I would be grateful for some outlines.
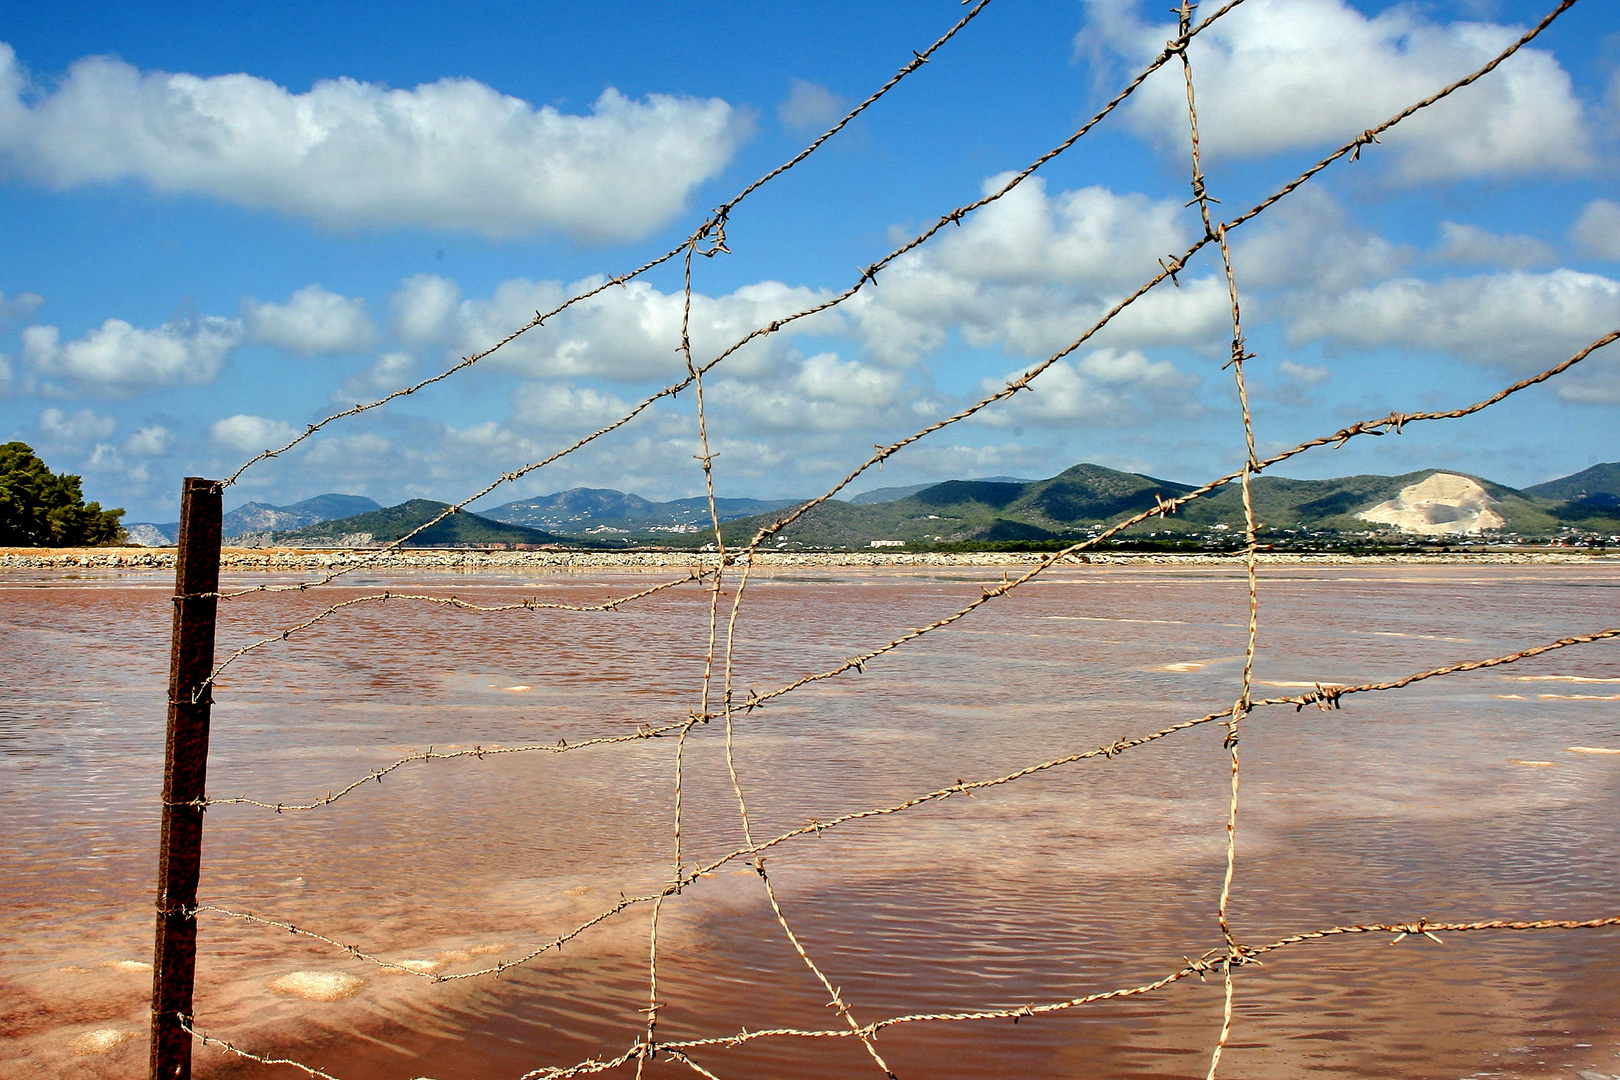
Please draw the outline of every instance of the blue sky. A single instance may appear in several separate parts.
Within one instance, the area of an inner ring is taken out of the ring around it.
[[[484,347],[593,276],[624,271],[677,244],[712,207],[799,148],[964,14],[957,2],[899,4],[486,4],[74,5],[72,18],[38,5],[3,4],[0,60],[0,439],[23,439],[131,520],[172,520],[180,476],[226,474],[259,449],[350,403],[379,395]],[[1262,452],[1384,412],[1466,404],[1620,326],[1620,18],[1605,0],[1582,0],[1525,52],[1232,234]],[[1192,238],[1180,69],[1167,67],[1101,127],[1010,195],[891,268],[838,316],[809,321],[717,367],[707,383],[720,493],[772,497],[815,493],[882,444],[950,412],[1057,350]],[[745,202],[728,227],[730,254],[696,261],[693,339],[700,355],[846,285],[910,233],[1063,139],[1161,48],[1172,29],[1163,4],[995,1],[930,62],[805,163]],[[547,455],[678,376],[679,273],[667,267],[578,308],[442,385],[325,431],[291,454],[251,469],[227,501],[289,502],[327,491],[459,501],[496,475]],[[1517,0],[1413,3],[1247,0],[1193,46],[1209,184],[1227,215],[1260,199],[1326,150],[1483,62],[1546,10]],[[1219,264],[1207,250],[1170,289],[1041,376],[1030,393],[916,444],[851,489],[962,476],[1047,476],[1081,459],[1196,482],[1240,462]],[[1285,473],[1311,477],[1444,466],[1523,486],[1619,457],[1620,356],[1617,350],[1481,416],[1295,459]],[[480,505],[577,486],[615,487],[662,499],[701,491],[689,393],[584,450],[497,492]]]

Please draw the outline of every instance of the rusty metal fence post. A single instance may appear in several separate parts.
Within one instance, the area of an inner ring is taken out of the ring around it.
[[[198,885],[212,689],[204,686],[213,668],[222,517],[222,486],[218,481],[189,477],[184,480],[177,550],[158,883],[151,1035],[151,1080],[190,1080],[192,1037],[183,1025],[191,1019],[196,946],[196,890]]]

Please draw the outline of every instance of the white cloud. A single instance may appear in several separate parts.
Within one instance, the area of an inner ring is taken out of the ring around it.
[[[1198,409],[1192,394],[1202,381],[1195,375],[1181,371],[1168,361],[1152,361],[1139,350],[1102,349],[1089,353],[1077,362],[1059,361],[1038,376],[1027,390],[979,414],[981,422],[997,426],[1082,424],[1121,428],[1139,423],[1148,412],[1187,414]],[[1001,381],[983,380],[980,389],[984,394],[994,393],[1022,373],[1017,371]]]
[[[23,359],[41,375],[67,378],[95,391],[117,394],[176,383],[205,384],[214,378],[242,339],[242,324],[236,320],[206,316],[195,319],[171,322],[152,330],[136,328],[121,319],[109,319],[83,337],[61,344],[58,327],[41,325],[27,327],[22,331]]]
[[[1044,180],[1034,176],[1000,199],[976,212],[960,229],[948,230],[929,250],[933,263],[957,276],[987,283],[1011,285],[1074,283],[1116,289],[1134,286],[1158,270],[1157,259],[1188,246],[1179,201],[1155,200],[1138,193],[1117,194],[1100,185],[1048,195]],[[981,188],[987,194],[1003,187],[1012,174],[1002,174],[986,179]]]
[[[1597,275],[1562,269],[1540,274],[1517,271],[1431,282],[1410,278],[1398,278],[1331,298],[1318,298],[1304,308],[1289,330],[1289,338],[1296,342],[1319,338],[1354,347],[1393,347],[1449,353],[1466,360],[1498,365],[1520,374],[1547,367],[1620,324],[1620,282]]]
[[[435,275],[418,274],[402,281],[400,290],[391,297],[394,330],[405,344],[430,345],[441,344],[448,339],[461,297],[461,290],[454,281]]]
[[[77,447],[105,440],[111,436],[117,425],[116,419],[110,416],[98,416],[88,409],[79,409],[70,415],[57,408],[46,408],[39,416],[39,430],[46,439],[55,444],[68,447]]]
[[[780,373],[761,380],[720,379],[711,385],[718,420],[722,423],[731,410],[749,426],[779,431],[842,431],[882,423],[897,403],[903,372],[840,359],[835,353],[821,353],[802,360],[791,375]]]
[[[552,383],[527,383],[514,392],[511,399],[512,411],[509,423],[518,427],[547,431],[579,432],[598,428],[627,414],[632,406],[615,395],[592,388]]]
[[[1186,249],[1185,213],[1179,202],[1091,187],[1049,196],[1043,181],[1033,178],[943,235],[933,246],[909,253],[878,275],[877,282],[844,306],[849,320],[874,359],[894,365],[906,365],[941,347],[954,327],[971,346],[1000,345],[1027,355],[1050,353],[1068,344],[1099,319],[1114,302],[1160,270],[1159,259]],[[1183,274],[1179,288],[1167,284],[1147,295],[1100,334],[1095,343],[1124,347],[1158,344],[1207,342],[1220,330],[1226,307],[1224,284]],[[1002,175],[985,181],[987,192],[1006,182]]]
[[[174,433],[162,425],[155,425],[138,429],[127,437],[123,445],[123,452],[131,456],[140,457],[160,457],[169,453],[174,446],[176,439]]]
[[[1606,199],[1596,199],[1586,205],[1572,227],[1570,235],[1584,253],[1603,259],[1620,260],[1620,204]]]
[[[427,494],[436,471],[441,477],[446,472],[434,464],[435,449],[443,450],[438,438],[421,439],[422,433],[414,433],[419,441],[404,454],[395,440],[375,431],[360,432],[316,440],[304,457],[301,468],[336,482],[347,482],[351,487],[337,490],[349,490],[358,484],[375,483],[381,478],[403,482],[405,497],[416,497]],[[460,454],[451,454],[450,461],[465,473],[472,463]],[[285,436],[279,434],[262,445],[283,442],[292,435],[289,427]],[[255,417],[233,419],[260,420]]]
[[[1330,379],[1331,371],[1324,366],[1298,363],[1289,359],[1285,359],[1278,364],[1277,370],[1280,374],[1297,385],[1303,387],[1314,387]]]
[[[777,117],[784,127],[800,131],[826,128],[848,111],[845,99],[823,86],[795,77],[790,77],[790,95],[777,107]]]
[[[209,439],[218,448],[244,453],[252,453],[286,444],[296,435],[295,428],[284,422],[248,414],[238,414],[215,422],[209,428]]]
[[[10,297],[0,290],[0,328],[8,327],[29,317],[44,304],[44,298],[37,294],[26,292]]]
[[[1407,263],[1411,252],[1377,235],[1352,226],[1335,197],[1320,188],[1304,187],[1267,213],[1250,234],[1238,234],[1233,247],[1233,263],[1240,290],[1281,286],[1293,289],[1315,289],[1337,292],[1391,276]]]
[[[411,226],[476,230],[495,236],[550,229],[588,240],[626,240],[646,234],[679,213],[694,187],[719,173],[747,133],[748,121],[724,101],[654,94],[638,101],[605,89],[587,115],[567,115],[548,105],[537,108],[470,79],[447,78],[406,91],[345,78],[316,82],[307,93],[293,93],[265,79],[239,73],[205,78],[182,73],[144,72],[110,57],[82,58],[50,93],[29,85],[10,46],[0,43],[0,169],[61,188],[134,178],[159,191],[199,193],[245,206],[274,208],[336,228]]]
[[[1615,354],[1613,345],[1594,354],[1570,375],[1558,379],[1555,391],[1557,396],[1567,402],[1592,405],[1620,405],[1620,357]]]
[[[1437,258],[1459,264],[1503,267],[1515,269],[1527,269],[1556,262],[1558,252],[1549,244],[1536,238],[1522,235],[1492,233],[1476,226],[1443,221],[1439,225],[1442,243],[1436,253]]]
[[[375,400],[407,385],[416,365],[414,356],[403,352],[391,352],[382,355],[369,367],[349,377],[329,398],[334,404],[350,405]]]
[[[795,353],[789,340],[807,335],[851,337],[864,348],[863,363],[906,369],[941,347],[954,329],[970,346],[1003,346],[1027,355],[1049,353],[1072,342],[1122,296],[1160,269],[1158,260],[1186,247],[1186,210],[1177,202],[1093,187],[1050,195],[1037,177],[944,235],[934,245],[900,258],[851,301],[832,311],[795,322],[785,332],[756,341],[729,358],[720,373],[733,378],[775,377]],[[684,367],[679,352],[682,296],[637,280],[582,301],[506,345],[483,365],[541,379],[603,379],[629,383],[678,378]],[[396,333],[409,344],[441,344],[457,357],[477,353],[601,279],[574,282],[507,280],[486,299],[463,299],[455,281],[420,274],[403,282],[390,301]],[[1180,287],[1161,287],[1136,304],[1096,339],[1096,346],[1132,347],[1168,344],[1219,345],[1227,318],[1224,282],[1183,274]],[[755,329],[823,301],[830,292],[763,280],[719,296],[694,293],[690,321],[694,358],[701,364]],[[998,187],[1005,177],[993,177],[984,186]]]
[[[633,281],[576,304],[550,322],[516,339],[485,361],[485,365],[540,378],[598,378],[628,382],[672,379],[685,370],[679,351],[682,299],[679,293],[665,293],[642,281]],[[553,309],[567,297],[597,284],[595,278],[565,286],[557,281],[533,282],[515,278],[500,284],[489,299],[463,301],[432,331],[461,356],[482,351],[531,320],[535,312]],[[694,357],[700,364],[757,327],[807,307],[825,294],[768,281],[747,285],[718,298],[694,293],[691,320]],[[425,335],[440,314],[422,314],[424,308],[442,309],[446,290],[439,279],[411,279],[393,301],[401,322],[419,323]],[[780,336],[773,336],[740,351],[725,367],[730,372],[760,371],[788,348]],[[805,320],[797,329],[813,331],[813,320]]]
[[[347,298],[328,291],[316,283],[295,292],[286,304],[261,303],[249,296],[242,301],[241,313],[248,340],[278,347],[306,356],[324,353],[351,353],[363,351],[371,344],[375,330],[363,300]]]
[[[1046,448],[1036,448],[1027,438],[1016,437],[1006,443],[983,445],[966,445],[924,440],[906,447],[900,454],[888,460],[886,471],[871,470],[856,480],[851,487],[839,493],[838,498],[846,499],[865,490],[921,482],[937,482],[948,479],[1002,475],[1045,478],[1051,471]]]
[[[1201,34],[1190,47],[1205,155],[1211,156],[1256,154],[1345,141],[1485,63],[1521,35],[1519,28],[1475,22],[1431,23],[1411,5],[1400,5],[1368,18],[1344,0],[1250,0]],[[1570,78],[1550,52],[1526,47],[1484,79],[1406,121],[1384,137],[1402,180],[1421,181],[1487,175],[1577,171],[1591,165],[1590,141],[1581,104],[1573,92]],[[1174,28],[1140,23],[1135,0],[1087,0],[1092,21],[1076,40],[1077,49],[1098,58],[1113,53],[1134,64],[1158,54]],[[1185,91],[1179,67],[1170,65],[1149,79],[1127,107],[1131,124],[1169,149],[1184,153],[1188,135]]]
[[[1286,358],[1276,365],[1274,376],[1269,377],[1246,366],[1248,393],[1252,398],[1277,402],[1298,407],[1311,406],[1317,404],[1310,391],[1331,379],[1331,371],[1324,366],[1301,363]]]

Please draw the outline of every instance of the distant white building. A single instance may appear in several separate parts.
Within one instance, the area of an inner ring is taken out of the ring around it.
[[[902,547],[905,546],[906,541],[895,539],[869,540],[869,547],[874,548]]]

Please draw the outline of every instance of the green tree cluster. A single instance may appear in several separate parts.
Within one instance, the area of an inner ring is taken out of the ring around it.
[[[128,539],[120,523],[124,509],[103,510],[97,502],[84,503],[79,475],[53,473],[25,442],[15,441],[0,445],[0,546],[76,547],[118,543]]]

